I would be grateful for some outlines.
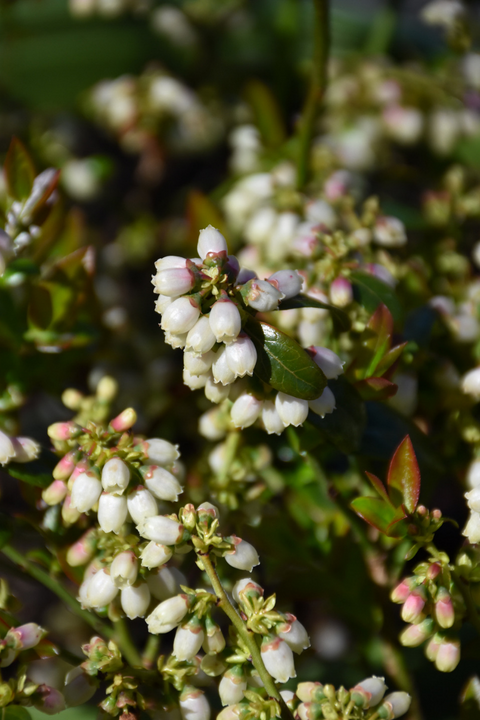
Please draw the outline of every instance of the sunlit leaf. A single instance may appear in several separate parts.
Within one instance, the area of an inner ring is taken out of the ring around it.
[[[391,537],[403,537],[406,533],[406,528],[400,524],[396,509],[382,499],[375,497],[358,497],[351,502],[351,506],[358,515],[369,524],[376,528],[383,533]]]
[[[325,309],[329,311],[334,322],[340,331],[345,332],[349,330],[351,325],[349,317],[347,313],[341,309],[328,303],[315,299],[303,294],[300,294],[283,301],[279,305],[279,310],[296,309],[307,307]]]
[[[379,478],[373,474],[366,471],[365,473],[372,484],[383,500],[389,504],[391,504],[391,501],[386,490],[385,486]]]
[[[374,276],[361,271],[353,271],[350,276],[356,298],[360,304],[364,306],[368,312],[374,312],[380,304],[386,305],[392,315],[395,322],[399,321],[402,315],[402,309],[399,301],[394,291],[391,287]]]
[[[4,170],[8,194],[17,201],[25,200],[30,195],[35,177],[35,170],[31,159],[23,144],[18,138],[14,137],[10,144],[5,161]]]
[[[396,346],[390,350],[383,356],[378,364],[375,369],[375,375],[379,377],[386,373],[399,358],[408,343],[409,342],[405,342],[401,344]]]
[[[388,475],[388,483],[390,495],[395,505],[403,503],[409,512],[413,513],[418,503],[421,481],[419,468],[412,443],[409,436],[407,435],[396,450],[390,463]]]

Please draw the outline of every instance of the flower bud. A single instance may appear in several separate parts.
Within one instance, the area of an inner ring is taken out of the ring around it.
[[[136,525],[140,524],[145,518],[156,516],[158,513],[158,508],[156,500],[150,492],[143,486],[139,485],[131,492],[127,495],[127,503],[128,511],[133,521]]]
[[[27,437],[10,438],[14,446],[15,458],[15,462],[20,463],[25,463],[33,461],[39,457],[41,449],[39,443],[32,439]]]
[[[179,702],[183,720],[210,720],[210,707],[207,699],[201,689],[186,685],[180,695]]]
[[[325,696],[323,693],[323,685],[318,682],[303,682],[298,684],[296,691],[296,696],[303,702],[309,702],[314,701],[318,702],[325,698]]]
[[[164,564],[170,560],[173,554],[172,550],[167,546],[150,541],[142,551],[140,555],[142,566],[150,569],[162,566]]]
[[[422,612],[425,605],[425,600],[419,593],[413,592],[408,597],[402,607],[401,616],[404,621],[408,623],[413,623],[415,624],[421,621],[422,617]]]
[[[164,331],[168,331],[177,334],[182,334],[186,333],[193,328],[199,317],[200,313],[200,309],[197,302],[191,297],[184,296],[177,299],[171,304],[166,309],[162,316],[161,326]]]
[[[187,334],[186,343],[186,349],[190,352],[201,354],[207,353],[212,349],[216,342],[216,338],[211,328],[208,316],[201,316]]]
[[[88,675],[83,667],[79,666],[69,671],[65,678],[65,686],[63,693],[67,707],[74,707],[85,704],[92,698],[96,691],[97,687],[95,679]]]
[[[72,506],[71,495],[67,495],[63,503],[61,512],[63,521],[67,526],[76,523],[79,518],[81,513],[77,509]]]
[[[320,720],[320,718],[323,718],[323,713],[319,704],[312,702],[303,702],[298,706],[296,710],[296,714],[300,720]]]
[[[67,485],[64,481],[60,480],[54,480],[49,486],[42,491],[42,498],[47,505],[53,506],[58,504],[64,500],[67,494],[68,490]]]
[[[209,315],[209,319],[210,327],[215,337],[217,342],[222,342],[228,344],[237,338],[241,330],[241,318],[240,313],[236,304],[227,298],[220,298],[211,308]]]
[[[177,521],[161,515],[148,517],[138,524],[137,529],[141,536],[147,539],[161,544],[170,546],[179,543],[183,539],[184,531],[184,527]]]
[[[165,466],[171,466],[180,456],[178,449],[178,445],[174,445],[166,440],[158,438],[152,438],[147,440],[146,440],[138,447],[142,447],[143,451],[151,464]]]
[[[130,429],[135,423],[137,419],[137,415],[136,411],[132,408],[128,408],[124,410],[110,422],[110,425],[115,432],[124,432]]]
[[[392,591],[390,597],[391,600],[396,603],[403,604],[411,593],[411,588],[408,579],[403,579]]]
[[[323,418],[327,414],[331,413],[335,410],[336,406],[335,398],[333,393],[327,385],[319,397],[309,402],[308,405],[311,410]]]
[[[262,587],[256,583],[250,578],[244,578],[236,582],[232,590],[232,595],[235,601],[240,605],[244,598],[252,596],[255,597],[262,597],[264,592]]]
[[[75,437],[81,433],[81,427],[71,420],[67,422],[61,422],[50,425],[47,430],[48,436],[53,440],[68,440]]]
[[[270,675],[278,682],[286,682],[289,678],[296,677],[294,664],[293,653],[288,644],[278,637],[269,638],[267,637],[263,639],[261,649],[261,655],[266,668]]]
[[[247,688],[247,684],[244,672],[242,666],[234,665],[225,672],[219,685],[218,690],[221,702],[223,706],[235,704],[241,702],[242,699]]]
[[[268,282],[272,284],[282,295],[282,299],[294,297],[302,291],[303,280],[296,270],[280,270],[268,277]]]
[[[183,620],[189,609],[189,603],[186,595],[177,595],[164,601],[158,605],[146,619],[148,629],[151,634],[163,634],[171,631]]]
[[[295,653],[299,654],[306,648],[310,647],[310,639],[305,628],[302,623],[299,622],[294,615],[288,614],[286,615],[287,623],[282,625],[277,628],[277,635],[284,640]]]
[[[343,373],[343,367],[345,363],[331,350],[327,348],[315,346],[311,346],[308,350],[316,364],[319,366],[327,379],[336,379],[339,375]]]
[[[202,623],[194,615],[188,622],[178,627],[175,636],[173,646],[173,653],[178,661],[190,661],[196,656],[202,645],[205,637]]]
[[[132,620],[138,617],[144,617],[150,603],[150,591],[146,582],[142,582],[135,586],[126,586],[121,589],[121,606],[127,617]]]
[[[257,360],[257,352],[255,346],[249,337],[245,336],[240,336],[225,348],[225,354],[227,363],[236,378],[241,378],[247,375],[252,376]]]
[[[244,285],[244,291],[243,293],[246,304],[253,308],[259,312],[267,312],[276,310],[283,295],[274,285],[266,280],[253,279]]]
[[[204,261],[209,253],[213,253],[217,254],[223,252],[228,253],[227,243],[223,235],[215,228],[211,225],[210,225],[200,231],[197,246],[197,252],[200,258]]]
[[[82,401],[84,397],[83,393],[73,388],[67,388],[62,394],[61,399],[64,406],[71,410],[76,411],[80,409]]]
[[[224,555],[226,562],[234,568],[251,572],[254,567],[260,564],[258,553],[251,544],[237,537],[233,536],[233,540],[235,544],[235,548],[233,552],[230,552]]]
[[[147,578],[147,583],[152,595],[159,600],[164,600],[180,592],[181,588],[180,586],[186,584],[186,578],[176,567],[160,567],[156,572],[152,572]]]
[[[215,441],[223,439],[225,436],[227,428],[227,424],[221,414],[219,413],[218,408],[212,408],[212,409],[202,414],[199,420],[199,434],[210,440]]]
[[[480,513],[475,512],[471,512],[469,519],[462,533],[468,539],[471,544],[475,544],[480,543]]]
[[[455,613],[452,599],[446,589],[447,588],[439,587],[437,598],[435,604],[435,616],[437,621],[441,628],[450,628],[454,624],[455,618]]]
[[[116,587],[122,589],[126,587],[131,586],[136,582],[138,571],[138,562],[135,553],[132,551],[125,551],[116,555],[111,564],[110,569],[110,575]]]
[[[117,395],[118,391],[118,382],[112,377],[107,375],[101,378],[96,387],[96,394],[98,399],[103,402],[107,403],[111,403]]]
[[[158,499],[167,501],[176,502],[179,496],[183,491],[182,487],[174,475],[162,467],[155,465],[149,465],[140,467],[140,471],[144,479],[145,484],[148,490]]]
[[[215,382],[224,385],[229,385],[235,381],[235,373],[230,367],[227,360],[226,348],[222,347],[216,354],[216,358],[212,365],[212,373]]]
[[[83,565],[90,561],[95,551],[97,538],[96,537],[96,530],[92,528],[83,534],[81,538],[68,549],[66,557],[67,562],[71,567],[75,567]]]
[[[99,480],[91,472],[82,472],[75,480],[71,493],[71,501],[72,507],[81,513],[90,511],[98,501],[102,491],[102,486]]]
[[[342,308],[350,305],[353,300],[353,291],[351,283],[345,277],[338,277],[331,283],[329,292],[331,303],[334,305]]]
[[[52,687],[43,684],[38,686],[36,693],[36,697],[40,696],[34,703],[35,707],[43,713],[50,715],[54,715],[64,710],[65,708],[65,699],[60,691]]]
[[[374,229],[374,241],[379,245],[386,247],[399,247],[405,245],[407,241],[405,230],[405,227],[402,221],[394,217],[384,216],[377,219]]]
[[[48,632],[35,623],[28,623],[15,628],[10,628],[5,637],[7,644],[16,651],[27,650],[36,646],[47,633]]]
[[[391,693],[384,698],[384,703],[389,703],[391,706],[393,714],[393,718],[396,718],[406,713],[410,707],[411,701],[411,697],[408,693],[401,691],[396,691],[398,692]]]
[[[167,268],[159,270],[152,280],[156,292],[165,296],[175,298],[190,292],[193,288],[195,284],[195,276],[191,269],[185,268]]]
[[[471,370],[464,375],[461,381],[461,388],[464,393],[472,396],[476,400],[480,399],[480,366]]]
[[[187,261],[186,257],[169,255],[162,257],[155,261],[154,265],[157,271],[161,271],[166,269],[177,268],[185,268],[187,264]]]
[[[67,480],[72,473],[75,467],[76,461],[75,463],[76,452],[75,450],[71,450],[58,462],[54,469],[52,474],[55,479],[60,480]]]
[[[285,427],[281,418],[273,402],[267,400],[263,402],[261,417],[264,427],[268,434],[275,434],[280,435],[284,431]]]
[[[221,382],[215,382],[214,377],[208,377],[204,390],[206,398],[212,402],[216,404],[220,404],[224,400],[228,398],[230,391],[230,385],[222,385]]]
[[[419,624],[413,625],[408,625],[402,632],[400,636],[400,641],[403,646],[410,647],[416,647],[422,644],[434,632],[435,624],[432,618],[427,618]]]
[[[106,492],[120,494],[127,488],[130,480],[130,470],[126,463],[118,457],[113,457],[106,462],[102,470],[101,480],[103,488]]]
[[[225,647],[226,643],[224,636],[220,627],[207,615],[206,622],[206,631],[203,643],[203,650],[208,655],[215,655],[222,652]]]
[[[253,425],[261,413],[263,402],[249,393],[244,393],[238,397],[231,408],[231,419],[234,426],[242,429]]]
[[[98,521],[102,531],[106,533],[113,532],[118,535],[126,520],[128,512],[127,501],[125,497],[106,492],[100,495],[98,506]]]
[[[372,676],[358,683],[351,691],[351,696],[356,705],[365,709],[366,709],[376,706],[382,699],[387,688],[383,678],[381,677]]]
[[[443,642],[443,638],[436,633],[431,639],[425,648],[425,655],[431,662],[435,662],[440,646]]]
[[[436,654],[435,661],[435,665],[438,670],[442,672],[452,672],[457,666],[460,660],[460,643],[456,640],[454,641],[445,641],[441,643]]]
[[[278,392],[275,399],[275,407],[285,427],[292,425],[296,427],[303,424],[307,417],[309,406],[308,401],[297,398],[282,392]]]
[[[114,583],[110,575],[105,569],[101,569],[89,579],[86,591],[86,598],[90,606],[94,608],[100,608],[109,604],[116,596],[118,592],[118,588]]]

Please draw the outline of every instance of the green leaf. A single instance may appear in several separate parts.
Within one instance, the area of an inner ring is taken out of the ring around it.
[[[319,397],[327,383],[325,376],[307,352],[292,338],[266,323],[249,318],[246,325],[245,330],[252,340],[256,348],[258,356],[254,374],[274,389],[304,400],[312,400]]]
[[[349,454],[359,450],[364,431],[366,418],[364,404],[355,388],[342,376],[335,380],[330,380],[328,384],[335,397],[336,409],[331,413],[322,418],[311,410],[307,420],[320,430],[327,441],[335,445],[342,453]]]
[[[385,486],[379,478],[373,474],[365,470],[365,473],[375,489],[379,494],[384,501],[391,505],[391,501],[386,490]]]
[[[406,346],[408,345],[408,342],[405,342],[394,347],[390,350],[383,356],[378,364],[375,369],[375,375],[380,377],[381,376],[390,369],[393,364],[398,360]]]
[[[340,331],[345,332],[349,330],[351,325],[349,317],[347,313],[339,308],[329,304],[310,297],[304,294],[300,294],[283,301],[279,304],[279,310],[296,309],[300,309],[306,307],[310,307],[328,310],[330,313],[334,322]]]
[[[6,466],[5,470],[13,477],[33,486],[45,488],[53,481],[52,472],[58,459],[52,453],[44,452],[37,460],[27,463],[11,463]]]
[[[390,348],[393,329],[393,319],[391,313],[385,305],[381,304],[375,311],[369,320],[360,338],[360,349],[353,362],[351,368],[352,373],[358,379],[367,378],[373,375],[380,360]]]
[[[391,461],[388,474],[388,485],[393,502],[397,505],[399,502],[403,502],[410,513],[414,512],[418,503],[421,483],[420,472],[411,440],[408,434],[396,450]]]
[[[356,298],[360,304],[364,306],[366,310],[373,313],[381,303],[386,305],[392,315],[395,322],[400,321],[402,314],[402,309],[399,301],[395,293],[391,287],[374,276],[361,271],[353,271],[350,276]]]
[[[48,287],[42,284],[32,285],[30,293],[31,300],[28,309],[28,315],[29,325],[35,328],[43,330],[47,329],[51,323],[53,315],[53,311],[51,295]]]
[[[395,395],[399,386],[384,378],[378,377],[370,377],[355,383],[355,387],[358,391],[363,400],[367,401],[372,400],[379,401],[387,399]]]
[[[391,537],[403,537],[406,533],[406,529],[403,525],[399,524],[402,519],[397,514],[397,510],[380,498],[374,497],[360,497],[355,499],[351,502],[351,506],[358,515],[369,524],[376,528],[381,532]]]
[[[31,716],[27,709],[22,706],[10,705],[2,709],[1,720],[31,720]]]
[[[35,172],[32,160],[29,155],[22,142],[14,136],[9,147],[5,161],[4,170],[7,186],[7,190],[9,195],[16,200],[21,201],[29,197],[32,189],[35,176]]]
[[[275,148],[282,144],[286,138],[286,134],[281,111],[273,94],[268,86],[258,80],[251,80],[247,85],[245,91],[246,100],[251,107],[254,117],[255,125],[259,130],[264,144],[268,147]]]

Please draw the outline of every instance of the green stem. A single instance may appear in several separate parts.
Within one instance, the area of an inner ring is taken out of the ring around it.
[[[373,19],[364,49],[365,55],[387,55],[394,34],[397,20],[399,0],[390,0],[386,4],[377,11]]]
[[[303,188],[308,178],[309,157],[311,140],[313,133],[317,110],[323,98],[327,83],[328,61],[330,42],[329,11],[329,0],[314,0],[314,45],[313,64],[309,90],[304,105],[299,125],[299,141],[297,165],[297,185],[299,189]]]
[[[237,453],[241,437],[241,433],[238,431],[234,431],[229,434],[225,443],[225,458],[217,481],[219,486],[224,487],[228,484],[228,473]]]
[[[131,638],[127,625],[124,618],[121,618],[114,622],[114,639],[117,643],[123,655],[129,664],[133,666],[142,666],[142,660],[140,655]]]
[[[292,715],[283,700],[272,678],[266,669],[262,659],[260,649],[256,642],[254,634],[248,630],[243,621],[231,603],[223,588],[223,587],[209,555],[199,554],[199,557],[208,576],[217,597],[219,601],[219,605],[228,617],[242,639],[249,649],[254,667],[255,667],[269,696],[274,698],[279,702],[281,710],[281,718],[284,720],[292,720]]]
[[[142,656],[142,663],[143,667],[147,669],[151,669],[154,664],[158,654],[160,645],[160,637],[155,635],[149,635],[148,639],[145,646]]]

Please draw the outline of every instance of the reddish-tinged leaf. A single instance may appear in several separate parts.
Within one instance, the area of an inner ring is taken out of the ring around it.
[[[378,377],[371,377],[366,379],[358,381],[354,385],[364,401],[375,400],[379,401],[384,400],[395,395],[399,386],[384,378]]]
[[[381,532],[392,537],[397,537],[406,534],[406,529],[398,525],[397,512],[391,504],[387,504],[383,499],[376,497],[360,497],[355,499],[351,502],[351,506],[358,515],[369,524],[376,528]]]
[[[403,520],[407,517],[408,513],[407,513],[404,505],[400,505],[396,510],[394,519],[390,523],[388,527],[389,533],[387,534],[391,534],[392,529],[395,525]]]
[[[60,652],[57,646],[49,640],[44,638],[36,645],[34,649],[37,654],[41,659],[45,659],[58,656]]]
[[[22,142],[18,138],[13,137],[8,150],[4,166],[4,171],[7,187],[8,194],[16,200],[21,201],[29,197],[32,189],[35,176],[35,171],[32,160]]]
[[[375,489],[383,499],[386,502],[391,505],[391,501],[386,490],[385,486],[379,478],[373,474],[366,471],[365,473]]]
[[[403,503],[409,513],[413,513],[418,503],[421,481],[420,472],[411,440],[408,434],[396,450],[391,460],[388,475],[388,483],[390,496],[395,505]]]
[[[404,342],[388,351],[381,359],[375,369],[375,375],[379,377],[385,374],[399,358],[401,355],[408,342]]]

